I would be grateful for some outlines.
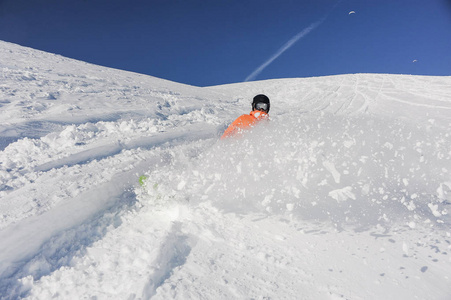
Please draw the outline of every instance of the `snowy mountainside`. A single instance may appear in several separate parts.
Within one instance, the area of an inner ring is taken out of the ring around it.
[[[359,74],[300,79],[282,79],[200,88],[142,75],[96,66],[0,41],[0,213],[0,299],[75,299],[95,297],[99,299],[420,299],[447,299],[451,294],[451,234],[449,213],[451,200],[451,77],[433,77],[378,74]],[[270,122],[257,127],[240,139],[219,141],[219,136],[234,118],[249,111],[251,98],[258,93],[267,94],[271,100]],[[138,186],[138,175],[147,175],[144,187]]]
[[[247,83],[238,83],[230,86],[226,85],[206,88],[216,91],[223,91],[234,97],[239,97],[243,95],[253,95],[260,92],[270,94],[277,99],[277,104],[272,107],[278,114],[282,114],[295,111],[300,112],[324,111],[328,113],[353,116],[367,113],[373,115],[396,118],[400,118],[404,121],[428,126],[428,122],[434,122],[435,126],[448,129],[451,122],[449,90],[450,77],[415,76],[382,74],[351,74],[347,75],[296,79],[281,79]],[[295,107],[292,103],[298,103]],[[284,88],[280,88],[281,84]]]

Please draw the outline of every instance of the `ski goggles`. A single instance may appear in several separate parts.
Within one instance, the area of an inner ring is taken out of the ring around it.
[[[267,111],[268,109],[268,103],[260,102],[259,102],[255,104],[255,108],[256,110],[260,110]]]

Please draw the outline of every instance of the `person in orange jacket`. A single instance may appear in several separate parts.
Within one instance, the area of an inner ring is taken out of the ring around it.
[[[269,118],[268,114],[270,107],[270,100],[266,95],[260,94],[253,97],[252,107],[252,111],[248,114],[244,114],[237,118],[225,131],[221,138],[222,139],[242,134],[246,130],[250,129],[262,120],[266,120]]]

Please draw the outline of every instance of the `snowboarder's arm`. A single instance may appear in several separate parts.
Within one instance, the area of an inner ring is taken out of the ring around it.
[[[235,135],[244,129],[251,126],[253,124],[254,118],[249,115],[243,115],[239,117],[233,122],[230,125],[225,131],[221,138],[222,139],[224,139]]]

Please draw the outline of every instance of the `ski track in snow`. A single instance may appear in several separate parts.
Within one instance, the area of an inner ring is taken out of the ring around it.
[[[299,79],[283,79],[200,88],[127,72],[100,67],[0,41],[0,294],[1,299],[81,299],[381,299],[447,299],[451,294],[451,237],[449,211],[451,200],[451,77],[435,77],[377,74],[361,74]],[[272,101],[271,122],[236,140],[218,141],[219,136],[233,119],[249,110],[252,97],[259,93],[267,94]],[[137,187],[138,177],[144,173],[148,176],[145,187]]]

